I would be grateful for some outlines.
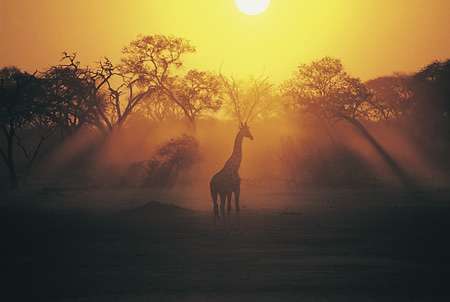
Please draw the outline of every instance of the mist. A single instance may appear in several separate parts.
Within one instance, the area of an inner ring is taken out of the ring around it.
[[[13,66],[0,68],[0,212],[8,271],[15,284],[8,288],[14,300],[82,301],[196,301],[200,300],[297,301],[409,301],[416,296],[428,302],[437,296],[448,296],[448,289],[440,286],[450,270],[450,246],[443,234],[450,232],[450,151],[449,60],[432,62],[414,72],[386,75],[365,81],[351,74],[340,58],[324,57],[292,67],[293,73],[280,83],[265,75],[246,76],[244,72],[231,76],[211,70],[186,67],[187,58],[197,50],[190,40],[180,37],[155,34],[136,37],[122,49],[119,62],[106,57],[86,66],[75,52],[63,52],[60,62],[32,74]],[[25,278],[32,278],[31,291],[24,290]]]

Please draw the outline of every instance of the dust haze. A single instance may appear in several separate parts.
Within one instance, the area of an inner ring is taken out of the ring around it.
[[[217,71],[184,68],[185,56],[195,54],[196,48],[185,38],[155,34],[138,36],[123,48],[119,62],[106,57],[86,66],[76,53],[64,52],[59,62],[34,74],[10,65],[0,68],[0,195],[0,221],[6,248],[2,250],[11,286],[7,286],[7,295],[18,301],[197,301],[201,300],[298,301],[429,301],[439,297],[448,298],[448,289],[444,285],[450,270],[450,246],[445,236],[450,230],[450,152],[449,60],[432,62],[413,72],[391,74],[364,81],[348,72],[340,58],[326,57],[292,66],[292,75],[278,84],[265,74],[248,77],[231,76]],[[30,290],[23,289],[30,276],[32,283]]]

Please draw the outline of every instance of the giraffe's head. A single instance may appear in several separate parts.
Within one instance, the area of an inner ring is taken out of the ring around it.
[[[252,140],[254,139],[252,134],[251,134],[249,126],[248,127],[247,123],[241,123],[240,126],[240,133],[242,137],[246,137]]]

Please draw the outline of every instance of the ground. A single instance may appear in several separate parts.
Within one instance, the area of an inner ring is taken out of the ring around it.
[[[190,208],[186,202],[170,204],[163,200],[154,201],[162,195],[147,193],[140,195],[116,189],[104,194],[104,189],[76,190],[47,189],[24,193],[7,194],[7,201],[1,202],[2,253],[8,278],[7,289],[2,295],[11,295],[7,301],[264,301],[447,301],[450,296],[446,286],[450,270],[448,234],[450,230],[450,192],[445,190],[432,190],[409,193],[393,190],[313,190],[306,192],[282,192],[252,196],[264,196],[259,204],[254,197],[243,201],[244,209],[240,218],[240,227],[235,216],[228,226],[222,225],[214,226],[207,200]],[[131,200],[124,196],[134,196]]]

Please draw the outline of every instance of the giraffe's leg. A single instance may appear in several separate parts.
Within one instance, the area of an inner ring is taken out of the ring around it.
[[[234,195],[235,193],[235,207],[236,213],[238,213],[239,215],[240,209],[240,185],[238,185],[235,190]]]
[[[218,216],[219,216],[218,199],[218,194],[216,193],[212,193],[213,209],[214,219],[214,223],[216,224]]]
[[[226,195],[224,194],[220,194],[220,215],[223,219],[225,216],[225,209]]]
[[[227,211],[225,219],[225,224],[226,222],[227,226],[231,224],[231,215],[230,217],[231,209],[231,202],[232,194],[231,192],[226,194],[226,203]]]
[[[235,197],[235,209],[236,213],[237,223],[238,228],[240,228],[240,186],[239,184],[236,188],[234,193]]]
[[[232,193],[230,193],[232,192],[228,193],[226,198],[227,202],[227,214],[229,215],[231,211]]]

